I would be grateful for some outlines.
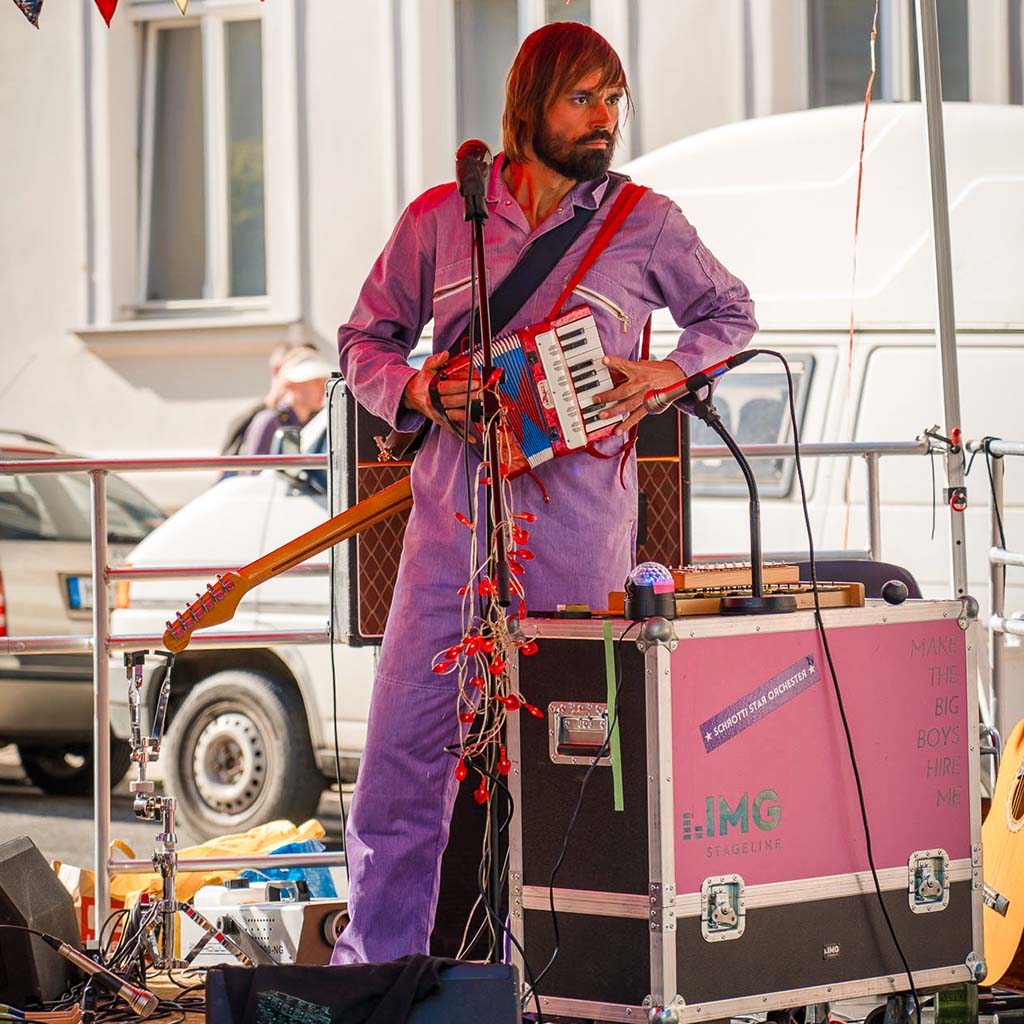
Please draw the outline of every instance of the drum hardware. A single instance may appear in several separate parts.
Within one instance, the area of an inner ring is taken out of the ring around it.
[[[242,966],[255,966],[255,962],[234,942],[223,934],[188,902],[178,899],[176,893],[176,875],[178,867],[177,838],[175,830],[175,798],[155,794],[155,783],[146,777],[147,766],[159,758],[169,698],[174,655],[163,652],[152,652],[168,660],[162,681],[150,735],[143,735],[141,721],[141,695],[146,651],[125,652],[124,659],[129,689],[131,760],[136,766],[137,777],[129,783],[129,791],[134,795],[133,812],[138,819],[160,822],[153,859],[154,868],[161,876],[161,896],[154,900],[146,892],[141,895],[122,934],[130,936],[137,942],[140,956],[145,948],[154,969],[161,971],[188,967],[207,944],[216,938]],[[175,955],[179,911],[185,914],[203,930],[203,935],[183,959]],[[265,962],[274,962],[268,955]]]

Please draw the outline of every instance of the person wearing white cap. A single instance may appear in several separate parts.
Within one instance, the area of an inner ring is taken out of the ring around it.
[[[302,427],[323,407],[325,382],[330,377],[334,369],[312,348],[305,346],[289,353],[280,369],[279,378],[283,385],[283,399],[276,408],[264,410],[253,417],[244,435],[239,453],[245,455],[268,454],[274,434],[282,426]]]

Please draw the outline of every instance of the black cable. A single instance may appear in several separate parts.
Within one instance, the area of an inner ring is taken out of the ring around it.
[[[554,936],[554,946],[548,960],[533,983],[531,991],[536,995],[536,987],[553,965],[560,950],[560,934],[554,900],[555,879],[566,857],[570,838],[581,809],[587,786],[594,771],[603,757],[607,755],[613,734],[618,722],[619,700],[623,679],[621,658],[623,642],[630,631],[641,623],[637,621],[629,624],[616,641],[615,656],[615,692],[613,708],[604,742],[598,752],[593,756],[581,782],[576,804],[566,827],[560,852],[551,871],[548,884],[549,906]]]
[[[1005,550],[1007,546],[1001,510],[997,499],[992,468],[992,458],[1002,459],[1003,455],[993,455],[991,451],[991,443],[1001,439],[993,436],[985,436],[980,442],[982,446],[979,450],[985,453],[986,465],[993,509],[999,534],[1001,547]],[[965,476],[969,475],[978,451],[976,450],[968,461],[965,471]]]
[[[931,475],[932,494],[931,511],[932,515],[931,524],[930,540],[934,542],[937,518],[937,485],[934,459],[935,451],[929,446],[929,459]]]
[[[341,830],[341,851],[346,854],[346,874],[347,870],[347,821],[344,804],[338,725],[338,688],[335,649],[336,553],[336,544],[329,547],[329,597],[328,638],[330,654],[333,732],[336,778],[338,789]],[[327,458],[328,494],[335,494],[334,468],[333,409],[335,393],[342,378],[332,378],[328,386],[327,415]]]
[[[483,861],[478,872],[477,883],[485,910],[497,927],[497,934],[506,936],[519,953],[523,963],[537,1015],[538,1023],[541,1019],[541,1010],[537,988],[539,977],[535,978],[524,948],[515,937],[507,923],[501,919],[487,894],[485,881]],[[508,815],[498,830],[499,834],[507,829],[514,815],[514,801],[507,784],[501,776],[484,769],[478,769],[505,794],[508,808]],[[507,880],[507,872],[503,871],[502,878]]]
[[[158,1004],[155,1010],[147,1016],[148,1020],[164,1019],[173,1014],[181,1014],[182,1021],[186,1012],[199,1012],[205,1003],[201,1000],[192,998],[169,1000],[158,997]],[[126,1008],[120,998],[112,993],[103,992],[96,994],[105,1001],[102,1006],[97,1006],[96,1018],[106,1021],[135,1021],[139,1016],[133,1011]],[[0,923],[0,929],[17,930],[34,935],[47,942],[48,947],[51,940],[62,941],[58,938],[34,928],[16,924]],[[87,979],[72,986],[71,993],[83,988],[89,983]],[[109,974],[119,977],[119,973],[111,971],[98,960],[97,965]],[[53,1005],[66,1001],[57,999]]]
[[[109,937],[106,937],[106,931],[109,926],[120,918],[125,918],[124,924],[128,924],[127,920],[130,916],[130,911],[124,907],[112,911],[103,922],[97,935],[98,955],[98,962],[107,967],[107,945],[113,941],[114,935],[114,929]],[[124,933],[122,925],[122,938]]]
[[[815,622],[825,654],[845,736],[856,787],[868,861],[878,904],[907,978],[914,1001],[918,1024],[921,1024],[921,1003],[909,964],[899,940],[884,900],[873,854],[870,828],[860,773],[844,703],[822,617],[811,523],[799,448],[799,432],[792,375],[788,362],[780,352],[758,348],[757,353],[771,356],[782,361],[787,377],[789,405],[793,432],[794,455],[807,537]]]

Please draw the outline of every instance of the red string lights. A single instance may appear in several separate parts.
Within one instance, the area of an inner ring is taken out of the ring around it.
[[[528,526],[538,519],[533,512],[513,512],[512,484],[506,479],[513,452],[501,450],[499,480],[489,470],[491,463],[487,450],[477,468],[472,506],[466,512],[452,511],[455,521],[469,531],[469,579],[456,591],[462,600],[463,624],[461,639],[435,654],[431,667],[434,674],[454,677],[458,682],[456,713],[461,737],[454,774],[459,783],[476,774],[475,800],[483,806],[490,800],[495,779],[509,774],[514,768],[503,741],[506,717],[521,710],[541,720],[546,716],[515,689],[510,672],[513,654],[532,655],[537,652],[537,641],[522,632],[520,622],[526,612],[524,581],[535,553],[527,547],[530,537]],[[504,542],[514,611],[501,608],[496,601],[499,577],[496,550],[480,551],[481,526],[488,498],[487,487],[503,487],[504,520],[493,533]],[[497,370],[486,387],[496,382],[501,372]],[[483,428],[479,433],[486,439],[489,433]]]

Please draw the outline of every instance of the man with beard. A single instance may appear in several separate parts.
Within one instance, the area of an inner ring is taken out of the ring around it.
[[[436,905],[440,864],[458,782],[453,774],[459,738],[455,677],[431,672],[433,655],[461,641],[463,599],[457,592],[468,583],[471,537],[456,515],[471,519],[464,464],[479,465],[475,453],[466,454],[458,428],[474,433],[464,416],[467,379],[443,380],[438,388],[446,416],[434,409],[427,390],[431,379],[448,360],[447,350],[468,320],[471,305],[470,234],[457,188],[451,183],[427,191],[406,209],[365,284],[349,322],[339,329],[340,366],[360,403],[402,431],[433,422],[411,472],[414,501],[378,667],[362,761],[348,826],[349,924],[335,946],[332,962],[383,961],[427,949]],[[574,216],[576,206],[597,210],[550,275],[508,323],[512,329],[542,321],[575,271],[614,201],[608,172],[619,131],[620,107],[630,102],[619,57],[599,34],[578,23],[554,23],[525,39],[507,79],[503,131],[504,152],[493,161],[487,191],[486,256],[491,284],[499,284],[536,239]],[[643,396],[742,349],[756,330],[748,290],[715,259],[671,200],[647,191],[585,277],[564,311],[587,303],[595,318],[609,366],[621,382],[603,395],[603,417],[626,415],[613,436],[598,446],[606,456],[619,454],[629,429],[644,415]],[[620,481],[619,457],[600,459],[583,452],[538,466],[534,475],[549,497],[527,476],[509,483],[514,510],[536,514],[529,545],[535,555],[523,577],[527,607],[546,610],[570,601],[606,608],[608,591],[620,589],[634,559],[637,505],[635,457],[629,452]],[[683,330],[676,349],[663,360],[638,359],[644,325],[654,310],[666,306]],[[433,353],[418,372],[406,361],[425,324],[433,318]],[[548,694],[525,695],[543,705]]]

